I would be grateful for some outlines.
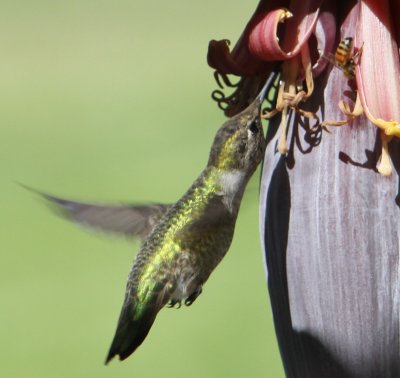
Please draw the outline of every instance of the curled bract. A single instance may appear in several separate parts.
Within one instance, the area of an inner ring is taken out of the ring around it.
[[[276,107],[268,116],[281,113],[281,142],[278,149],[284,154],[287,150],[285,139],[289,112],[294,111],[304,117],[317,120],[315,113],[304,109],[303,104],[309,99],[313,92],[315,78],[324,72],[326,67],[331,67],[331,63],[337,41],[349,36],[340,35],[335,15],[337,11],[335,3],[327,0],[287,1],[273,1],[261,0],[240,38],[231,51],[226,40],[209,42],[208,62],[218,73],[226,78],[229,73],[242,77],[231,96],[223,96],[221,89],[217,101],[226,114],[230,116],[243,109],[250,103],[268,74],[276,65],[280,64],[281,78]],[[356,49],[362,47],[362,53],[358,54],[355,64],[355,79],[350,87],[356,99],[353,107],[343,99],[338,103],[338,108],[346,118],[337,120],[322,119],[320,125],[323,129],[329,126],[343,126],[359,116],[365,117],[381,130],[382,155],[377,167],[379,172],[384,175],[392,174],[387,145],[393,137],[400,138],[400,70],[399,47],[400,29],[393,17],[400,9],[400,4],[386,0],[360,0],[352,6],[349,4],[349,12],[355,14],[353,30],[354,45]],[[245,92],[245,81],[252,92]],[[248,85],[250,78],[252,85]]]

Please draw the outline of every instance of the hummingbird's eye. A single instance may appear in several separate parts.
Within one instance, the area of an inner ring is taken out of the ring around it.
[[[254,134],[256,134],[259,130],[259,129],[258,125],[256,121],[252,121],[250,125],[249,124],[248,129]]]

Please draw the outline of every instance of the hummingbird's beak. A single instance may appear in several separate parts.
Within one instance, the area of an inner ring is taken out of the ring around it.
[[[257,99],[260,103],[261,104],[264,100],[266,95],[274,84],[277,78],[280,74],[280,73],[276,71],[272,71],[267,80],[264,86],[261,91],[257,97]]]

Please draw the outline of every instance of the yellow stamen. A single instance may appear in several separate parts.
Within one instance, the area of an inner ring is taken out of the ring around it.
[[[393,120],[387,121],[385,121],[381,119],[377,119],[378,123],[383,126],[384,132],[387,136],[393,136],[400,137],[400,124],[397,122]]]
[[[289,10],[285,8],[281,8],[278,17],[279,21],[277,22],[283,23],[288,19],[293,17],[293,15]]]
[[[293,110],[303,116],[311,119],[315,119],[319,122],[317,116],[312,112],[302,110],[298,108],[299,103],[306,100],[312,94],[314,87],[311,65],[311,61],[307,44],[301,51],[301,62],[299,55],[290,60],[284,61],[282,68],[282,78],[277,97],[276,108],[262,117],[265,118],[270,118],[279,112],[282,112],[279,130],[278,151],[282,154],[286,154],[288,151],[287,137],[288,117],[288,113],[290,109]],[[298,75],[301,64],[306,75],[305,76],[307,91],[303,90],[301,85],[299,88]]]
[[[388,149],[388,144],[392,139],[394,137],[400,137],[400,125],[398,121],[392,120],[387,121],[380,118],[375,118],[372,114],[367,106],[363,109],[368,119],[376,126],[382,130],[380,134],[382,143],[382,154],[379,160],[377,167],[378,170],[382,175],[387,176],[391,175],[392,171],[391,160]]]
[[[393,138],[390,136],[385,135],[385,133],[381,131],[380,136],[381,136],[382,148],[382,153],[377,165],[377,169],[380,174],[384,176],[390,176],[392,173],[392,169],[391,160],[388,147],[388,142]]]
[[[313,92],[314,88],[314,85],[312,73],[312,68],[310,54],[308,45],[306,44],[301,51],[301,57],[303,69],[304,69],[307,88],[306,96],[305,96],[304,100],[309,98]]]
[[[348,118],[345,120],[338,121],[330,120],[326,120],[321,123],[322,128],[325,128],[327,126],[342,126],[352,121],[355,117],[359,116],[363,113],[363,109],[361,103],[360,97],[359,96],[357,92],[357,95],[356,102],[353,109],[354,110],[351,110],[350,105],[346,102],[342,100],[339,101],[338,105],[343,114]]]
[[[286,105],[282,110],[282,114],[280,126],[279,125],[280,134],[277,147],[279,152],[282,154],[286,154],[288,152],[287,135],[287,111],[288,109]]]
[[[391,158],[389,153],[388,144],[394,136],[400,137],[400,124],[395,121],[386,121],[372,116],[368,109],[365,109],[366,116],[371,122],[381,129],[380,135],[382,147],[381,155],[377,164],[377,169],[380,174],[384,176],[390,176],[392,172]],[[320,124],[323,127],[328,126],[342,126],[352,121],[354,118],[363,114],[363,108],[358,92],[355,105],[352,111],[350,105],[342,100],[340,101],[338,105],[343,114],[348,118],[346,120],[338,121],[326,120]]]

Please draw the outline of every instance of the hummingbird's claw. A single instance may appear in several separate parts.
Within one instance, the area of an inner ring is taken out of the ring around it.
[[[197,298],[202,292],[202,288],[201,286],[197,288],[195,292],[192,293],[189,297],[185,299],[184,303],[186,306],[190,306]]]
[[[171,299],[167,306],[169,308],[174,308],[176,305],[176,307],[178,310],[181,306],[181,300],[173,299]]]

